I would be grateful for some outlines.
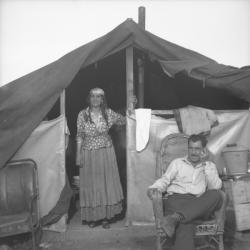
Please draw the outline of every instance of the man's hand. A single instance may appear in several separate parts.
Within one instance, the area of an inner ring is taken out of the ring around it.
[[[152,201],[153,197],[154,196],[157,194],[161,194],[161,191],[157,190],[159,189],[153,188],[148,188],[147,193],[148,196]]]

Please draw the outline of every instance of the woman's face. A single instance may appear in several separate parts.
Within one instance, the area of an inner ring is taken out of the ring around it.
[[[102,95],[98,94],[93,94],[93,92],[90,96],[90,106],[93,107],[100,107],[103,101],[103,99]]]

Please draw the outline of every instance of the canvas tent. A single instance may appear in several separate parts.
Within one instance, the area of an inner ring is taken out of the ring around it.
[[[164,40],[143,29],[131,19],[128,19],[107,34],[91,42],[76,49],[54,62],[14,81],[0,88],[0,168],[6,163],[27,139],[48,113],[52,114],[56,109],[58,99],[63,90],[66,89],[66,114],[69,128],[72,136],[74,137],[76,130],[75,126],[77,114],[81,108],[85,105],[84,101],[88,93],[89,89],[97,85],[104,88],[111,107],[117,110],[125,109],[127,105],[128,95],[133,92],[137,95],[137,88],[128,90],[127,86],[128,82],[138,84],[138,71],[136,59],[140,58],[144,59],[145,73],[145,106],[154,109],[171,109],[183,107],[189,104],[214,109],[248,109],[250,100],[250,67],[238,68],[219,64],[213,60],[198,53],[179,46]],[[129,65],[128,52],[129,48],[132,53],[132,60]],[[132,68],[133,77],[129,79],[128,67]]]

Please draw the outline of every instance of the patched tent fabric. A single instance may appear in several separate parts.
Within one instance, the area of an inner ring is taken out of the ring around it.
[[[175,77],[176,74],[183,72],[191,78],[199,80],[202,82],[204,87],[207,86],[224,89],[243,99],[247,100],[249,103],[250,85],[250,67],[237,68],[216,63],[217,62],[210,62],[190,60],[180,60],[176,61],[162,61],[160,62],[163,69],[169,77]]]
[[[249,68],[238,69],[226,66],[221,66],[213,60],[193,51],[184,48],[164,40],[144,30],[132,20],[128,19],[106,35],[72,51],[56,61],[48,65],[18,79],[0,88],[0,167],[2,167],[13,155],[38,125],[55,103],[63,89],[69,85],[79,70],[106,57],[122,50],[130,46],[141,50],[149,55],[152,59],[162,63],[163,69],[169,74],[173,75],[181,71],[188,72],[191,78],[202,79],[201,85],[206,78],[206,83],[214,87],[229,90],[232,94],[250,103],[250,92],[249,90],[250,72]],[[223,67],[222,71],[217,72],[217,68]],[[181,69],[178,62],[180,61]]]

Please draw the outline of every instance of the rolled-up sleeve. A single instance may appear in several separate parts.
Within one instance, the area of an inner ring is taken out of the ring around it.
[[[167,188],[176,175],[177,171],[177,167],[175,163],[175,161],[172,161],[168,167],[166,171],[162,176],[162,177],[155,181],[156,182],[152,185],[148,187],[151,189],[157,189],[162,192],[168,191],[167,190]]]
[[[110,119],[112,124],[121,125],[125,125],[126,123],[126,117],[125,117],[122,115],[113,111],[114,110],[109,109],[108,112]]]
[[[83,113],[82,111],[78,114],[77,123],[77,133],[76,137],[82,137],[84,131],[83,128],[84,124]]]
[[[207,183],[207,188],[210,189],[221,189],[222,185],[222,182],[220,178],[219,177],[217,169],[215,164],[211,162],[208,162],[205,167],[205,171]]]

